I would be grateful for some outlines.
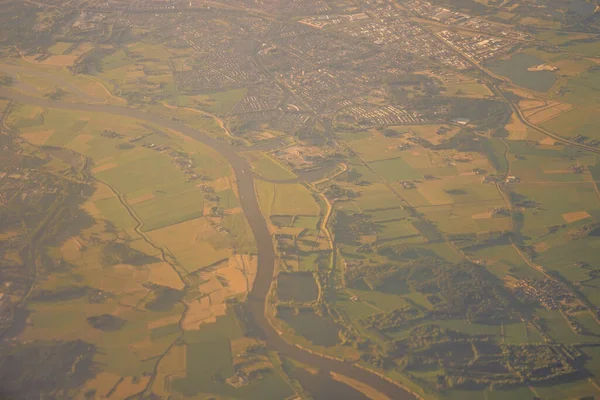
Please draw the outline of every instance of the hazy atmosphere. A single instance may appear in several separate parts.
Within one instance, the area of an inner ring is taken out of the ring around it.
[[[600,0],[0,0],[0,400],[600,400]]]

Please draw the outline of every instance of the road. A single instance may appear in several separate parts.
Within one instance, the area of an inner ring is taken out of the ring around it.
[[[260,210],[254,187],[254,176],[251,167],[245,159],[237,153],[236,149],[225,141],[213,138],[180,122],[164,118],[138,109],[100,104],[87,104],[56,102],[29,96],[0,87],[0,96],[18,102],[48,108],[87,112],[96,112],[127,117],[179,132],[191,137],[212,148],[220,154],[228,161],[235,173],[241,204],[255,238],[258,252],[258,270],[254,285],[247,301],[247,308],[258,335],[266,341],[269,347],[277,351],[282,355],[293,358],[299,362],[321,370],[334,372],[351,378],[370,386],[394,400],[412,400],[418,397],[399,386],[375,374],[347,362],[324,357],[307,351],[285,341],[270,324],[265,314],[266,299],[271,286],[275,269],[275,253],[272,239],[265,219]],[[312,393],[317,398],[331,398],[331,391],[324,384],[322,393],[327,393],[327,397]],[[348,399],[347,392],[343,398]],[[365,398],[362,395],[356,398]]]

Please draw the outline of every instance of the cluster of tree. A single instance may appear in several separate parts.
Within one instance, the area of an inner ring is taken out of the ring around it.
[[[525,384],[540,383],[558,379],[566,379],[575,375],[581,371],[582,363],[581,353],[568,346],[555,344],[510,345],[503,344],[498,346],[487,346],[491,347],[499,347],[499,352],[483,353],[473,361],[445,367],[445,378],[446,387],[467,389],[472,388],[483,388],[498,389],[512,387]]]
[[[407,305],[405,307],[388,312],[376,314],[363,319],[359,322],[366,328],[371,329],[381,332],[396,330],[406,325],[410,321],[425,318],[427,315],[417,308]]]
[[[500,320],[509,320],[513,317],[514,300],[511,294],[506,291],[501,283],[484,269],[469,262],[465,262],[458,264],[452,264],[438,257],[426,256],[409,262],[403,266],[385,264],[377,266],[357,266],[346,270],[345,277],[348,284],[356,286],[361,283],[365,283],[373,290],[383,290],[392,282],[408,286],[410,290],[419,292],[427,296],[434,305],[434,312],[438,318],[467,318],[470,322],[491,323]]]
[[[90,288],[84,286],[80,287],[68,287],[56,290],[42,290],[34,294],[31,299],[34,301],[39,302],[67,301],[81,298],[87,296]]]
[[[64,342],[44,342],[38,341],[21,344],[14,344],[4,343],[0,348],[0,397],[5,398],[33,399],[48,398],[68,398],[67,391],[82,385],[93,376],[92,364],[96,349],[93,345],[79,340]]]
[[[121,264],[128,264],[136,266],[139,266],[159,261],[157,257],[150,256],[138,250],[129,247],[126,243],[115,242],[111,242],[104,245],[102,249],[101,264],[106,267]]]
[[[177,290],[169,287],[157,285],[154,285],[150,288],[154,289],[150,298],[146,303],[145,308],[150,310],[159,312],[168,311],[172,309],[179,301],[181,301],[184,295],[184,291]]]
[[[475,251],[490,247],[508,244],[510,243],[511,232],[495,231],[484,231],[486,232],[457,234],[448,235],[448,239],[450,240],[464,251]]]
[[[570,237],[575,240],[584,238],[588,236],[600,236],[600,222],[596,222],[587,224],[580,228],[569,232]]]
[[[324,193],[327,198],[331,200],[344,199],[349,199],[353,198],[358,197],[357,193],[351,190],[340,186],[335,184],[332,184],[326,189]]]
[[[115,316],[108,314],[101,314],[103,315],[93,316],[89,317],[86,319],[89,324],[96,329],[109,332],[121,330],[127,321]]]
[[[372,221],[369,216],[361,213],[356,213],[352,214],[341,210],[336,212],[333,223],[336,240],[350,244],[359,245],[358,241],[362,235],[373,235],[377,233],[379,228],[378,224]]]
[[[73,9],[69,10],[57,9],[50,10],[44,7],[40,7],[24,2],[15,2],[3,2],[2,13],[2,24],[0,24],[0,44],[4,47],[16,47],[21,50],[38,52],[52,44],[54,35],[78,12]]]
[[[348,268],[345,271],[345,280],[347,284],[352,287],[358,287],[362,284],[366,284],[371,290],[377,290],[391,278],[394,278],[397,273],[398,267],[390,264],[385,264],[383,265],[375,265],[377,266],[370,265]]]

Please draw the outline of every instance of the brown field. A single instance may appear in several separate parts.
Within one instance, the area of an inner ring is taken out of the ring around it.
[[[476,220],[481,219],[487,219],[492,218],[492,212],[486,212],[484,213],[474,214],[472,215],[472,219]]]
[[[546,251],[551,248],[550,247],[546,242],[539,242],[541,243],[536,243],[533,247],[536,253],[541,253]]]
[[[182,328],[185,330],[199,330],[201,325],[205,323],[211,323],[216,322],[216,317],[213,313],[213,308],[209,297],[206,296],[198,300],[194,300],[187,303],[188,309],[186,314],[182,323]]]
[[[79,391],[75,397],[76,400],[84,400],[85,398],[84,394],[90,390],[95,390],[97,398],[105,398],[107,393],[115,386],[121,377],[119,375],[107,372],[100,372],[91,380],[87,382],[83,388]]]
[[[12,238],[17,236],[23,232],[15,231],[3,231],[5,232],[0,232],[0,241],[5,241]]]
[[[509,122],[504,128],[509,132],[508,140],[525,140],[528,135],[528,129],[526,125],[521,122],[517,116],[513,113]]]
[[[154,194],[153,193],[149,193],[144,195],[136,197],[127,201],[130,205],[137,204],[150,200],[154,198]]]
[[[94,136],[87,134],[80,134],[74,139],[69,143],[69,147],[79,152],[85,153],[90,147],[88,143],[95,138],[94,137]]]
[[[95,203],[93,201],[89,201],[85,203],[84,203],[82,207],[85,211],[86,211],[93,217],[97,220],[100,220],[104,218],[104,216],[97,207]]]
[[[244,256],[236,255],[230,258],[227,267],[219,269],[215,272],[218,277],[227,281],[228,285],[224,290],[228,296],[231,296],[241,294],[248,292],[254,279],[256,272],[256,268],[252,268],[252,264],[256,264],[244,259]]]
[[[556,140],[550,137],[546,137],[539,142],[542,145],[553,146],[556,144]]]
[[[172,315],[157,320],[149,321],[147,325],[148,330],[150,330],[165,326],[174,324],[178,323],[181,317],[180,315]]]
[[[247,293],[253,284],[257,266],[256,261],[256,257],[245,255],[237,255],[230,258],[226,264],[222,263],[207,271],[202,272],[200,277],[204,282],[197,287],[198,291],[205,295],[204,297],[188,302],[188,309],[182,324],[184,330],[198,330],[202,324],[215,322],[217,316],[225,315],[226,311],[226,299],[229,297]],[[223,279],[228,283],[222,284]]]
[[[370,399],[373,400],[390,400],[390,398],[384,394],[369,386],[361,382],[345,376],[334,372],[330,372],[332,378],[337,381],[345,384],[351,387],[360,392]]]
[[[549,120],[566,111],[570,110],[573,106],[569,104],[563,103],[553,102],[547,107],[542,109],[524,113],[525,117],[533,124],[539,124]]]
[[[119,164],[115,163],[107,163],[109,164],[105,164],[92,169],[92,173],[97,173],[109,170],[115,168],[119,166]]]
[[[22,133],[21,135],[24,139],[34,145],[43,145],[48,139],[55,131],[53,130],[46,130],[42,131]]]
[[[46,59],[41,62],[41,64],[48,65],[65,67],[66,66],[72,66],[76,61],[78,57],[77,55],[52,55]]]
[[[149,264],[147,267],[150,271],[149,280],[157,284],[179,290],[183,289],[185,285],[175,270],[168,264],[164,262]]]
[[[591,216],[588,212],[584,211],[578,211],[580,212],[575,212],[562,214],[563,219],[568,223],[570,223],[574,222],[588,218],[591,218]]]

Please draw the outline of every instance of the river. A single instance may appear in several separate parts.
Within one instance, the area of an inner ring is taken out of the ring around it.
[[[416,396],[395,384],[352,364],[324,357],[311,353],[285,341],[269,323],[265,314],[265,304],[274,274],[275,254],[273,243],[264,217],[261,212],[255,192],[253,171],[247,161],[237,153],[237,149],[226,142],[211,137],[178,121],[168,119],[138,109],[100,104],[86,104],[55,102],[22,94],[0,87],[0,96],[21,103],[35,105],[40,107],[89,112],[95,112],[123,116],[143,121],[187,135],[212,148],[219,153],[228,161],[235,173],[243,212],[246,216],[256,241],[258,256],[258,269],[253,288],[248,297],[247,307],[254,325],[254,331],[266,341],[269,347],[286,356],[325,372],[329,371],[344,375],[370,386],[394,400],[415,400]],[[316,398],[347,398],[347,390],[334,395],[331,389],[339,386],[336,382],[323,374],[316,380],[304,383],[309,377],[305,375],[300,383],[309,388]]]

